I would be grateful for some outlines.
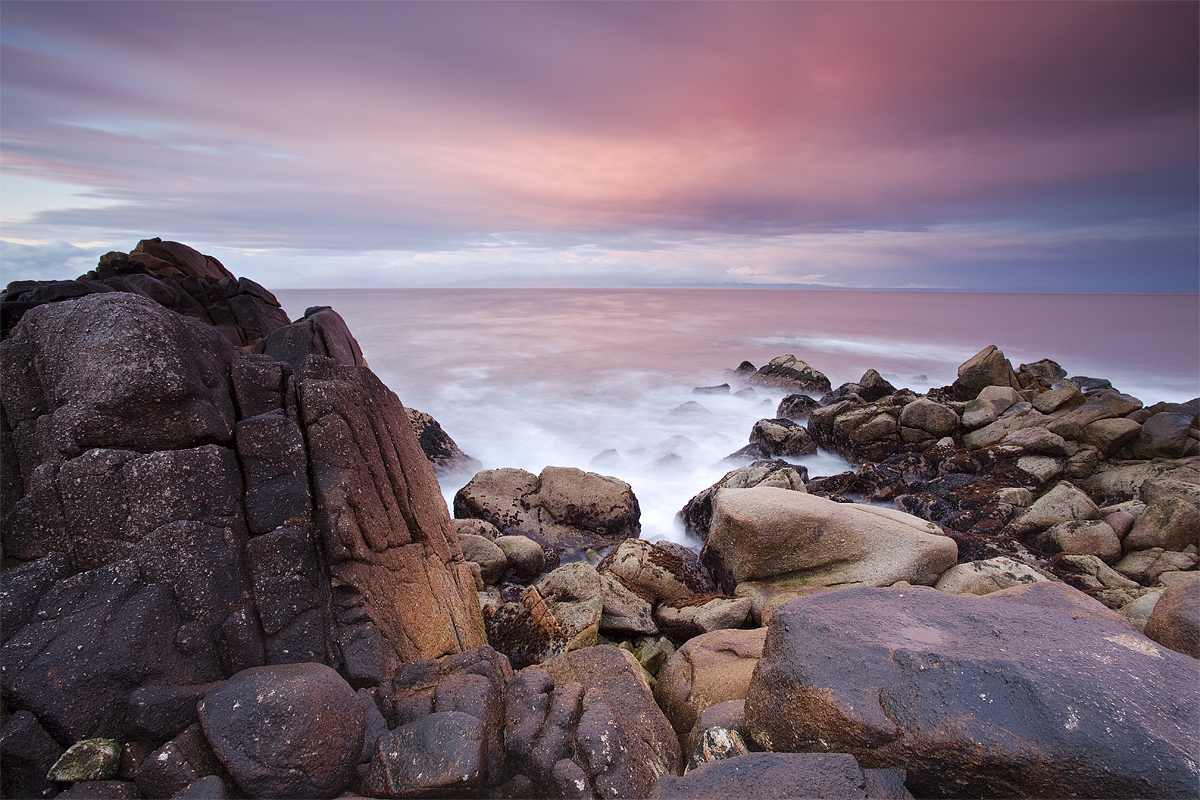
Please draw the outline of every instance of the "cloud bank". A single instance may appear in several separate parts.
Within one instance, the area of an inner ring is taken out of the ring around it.
[[[413,2],[19,2],[5,1],[0,62],[3,170],[5,176],[4,277],[74,277],[74,248],[101,252],[156,235],[192,243],[269,286],[567,286],[759,284],[1079,291],[1197,291],[1200,5],[1174,2],[753,2]],[[50,205],[30,182],[72,187]]]

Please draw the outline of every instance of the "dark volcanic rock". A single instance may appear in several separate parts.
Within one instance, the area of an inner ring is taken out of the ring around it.
[[[361,752],[366,716],[352,688],[331,668],[316,664],[294,664],[244,670],[209,693],[199,705],[200,720],[211,747],[241,789],[255,797],[330,797],[342,789],[354,776]]]
[[[299,373],[308,357],[314,355],[326,357],[346,366],[366,366],[361,350],[342,317],[330,307],[319,306],[309,308],[301,319],[266,336],[255,347],[255,353],[264,354],[290,365],[295,372]]]
[[[409,408],[408,413],[422,450],[433,466],[435,474],[440,476],[472,475],[483,468],[480,461],[464,453],[433,417],[428,414]]]
[[[132,688],[142,684],[199,684],[216,677],[175,645],[180,618],[171,590],[159,584],[144,586],[135,563],[127,559],[64,579],[40,599],[34,620],[15,633],[0,650],[1,678],[5,698],[15,706],[32,711],[55,739],[68,743],[91,737],[117,738],[123,730],[126,701]]]
[[[462,712],[476,717],[482,726],[478,729],[483,746],[480,757],[484,768],[482,778],[487,785],[494,785],[504,778],[505,689],[513,675],[508,659],[488,645],[435,660],[416,660],[407,662],[392,682],[389,722],[392,727],[405,726],[435,714]]]
[[[466,713],[451,711],[435,713],[391,731],[380,738],[363,782],[363,790],[371,796],[389,798],[424,797],[475,797],[483,785],[486,745],[485,727],[478,718]]]
[[[47,777],[47,773],[65,750],[48,735],[31,712],[20,710],[11,715],[0,728],[0,790],[4,797],[17,798],[53,797],[57,790],[54,782]]]
[[[27,477],[40,464],[65,461],[95,447],[117,447],[141,452],[230,443],[235,416],[228,376],[233,353],[229,343],[210,327],[177,315],[142,297],[123,293],[106,293],[40,307],[29,312],[0,347],[4,408],[22,474]]]
[[[1200,743],[1200,662],[1165,649],[1120,624],[1055,608],[949,595],[924,587],[847,589],[794,600],[776,610],[746,701],[746,727],[760,746],[779,751],[823,749],[852,753],[867,767],[904,766],[909,772],[908,786],[919,796],[1087,797],[1190,796],[1196,788],[1195,752]]]

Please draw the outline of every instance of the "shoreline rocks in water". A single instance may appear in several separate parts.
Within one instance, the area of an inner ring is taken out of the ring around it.
[[[747,383],[795,392],[753,428],[739,465],[679,511],[704,548],[640,540],[640,505],[628,483],[570,467],[482,470],[429,415],[406,408],[372,373],[337,311],[317,306],[292,323],[269,292],[183,244],[146,239],[130,253],[109,253],[80,281],[16,282],[0,297],[0,547],[0,795],[7,797],[647,797],[704,796],[923,797],[1194,796],[1200,713],[1200,403],[1145,405],[1100,379],[1073,377],[1049,359],[1014,368],[993,345],[963,364],[953,385],[918,395],[869,372],[833,390],[826,377],[792,355],[730,371],[728,383],[695,393],[737,395]],[[819,446],[851,460],[853,471],[816,478],[786,460]],[[100,741],[112,751],[100,769],[64,773],[55,763]],[[471,475],[450,516],[435,476]]]

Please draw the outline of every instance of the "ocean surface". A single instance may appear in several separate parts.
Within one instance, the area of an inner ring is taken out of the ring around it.
[[[311,305],[331,305],[345,318],[372,369],[408,406],[432,414],[465,452],[479,459],[485,468],[518,467],[537,473],[547,465],[579,467],[629,481],[642,507],[643,538],[693,543],[674,518],[685,502],[732,468],[719,460],[746,444],[754,421],[773,416],[783,391],[755,387],[753,397],[694,395],[691,389],[729,382],[735,392],[743,386],[725,373],[746,359],[758,367],[787,352],[827,375],[835,388],[874,368],[893,384],[920,392],[953,382],[957,366],[988,345],[996,344],[1015,366],[1050,357],[1072,375],[1108,378],[1116,388],[1151,404],[1161,400],[1179,402],[1200,396],[1200,299],[1195,295],[1015,294],[717,289],[374,289],[280,290],[277,297],[293,320]],[[789,460],[808,466],[811,477],[838,473],[850,466],[830,453]],[[669,412],[686,402],[697,401],[707,410],[681,418]],[[449,504],[464,480],[441,486]]]

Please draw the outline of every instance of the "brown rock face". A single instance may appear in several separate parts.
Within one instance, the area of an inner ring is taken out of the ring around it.
[[[431,466],[420,449],[402,403],[366,368],[337,364],[328,358],[310,357],[300,375],[298,387],[311,467],[318,530],[344,614],[337,615],[338,638],[346,640],[382,635],[389,647],[362,649],[363,657],[377,660],[358,669],[388,678],[400,662],[414,658],[433,658],[486,644],[474,592],[474,582],[453,532]]]
[[[1200,662],[1162,647],[1122,625],[1087,614],[1073,615],[1056,604],[1033,606],[951,595],[921,587],[880,589],[847,589],[794,600],[775,612],[746,700],[746,728],[759,746],[776,751],[828,751],[850,753],[868,767],[906,766],[910,790],[920,797],[1061,797],[1188,796],[1196,787],[1195,753],[1200,745]]]

